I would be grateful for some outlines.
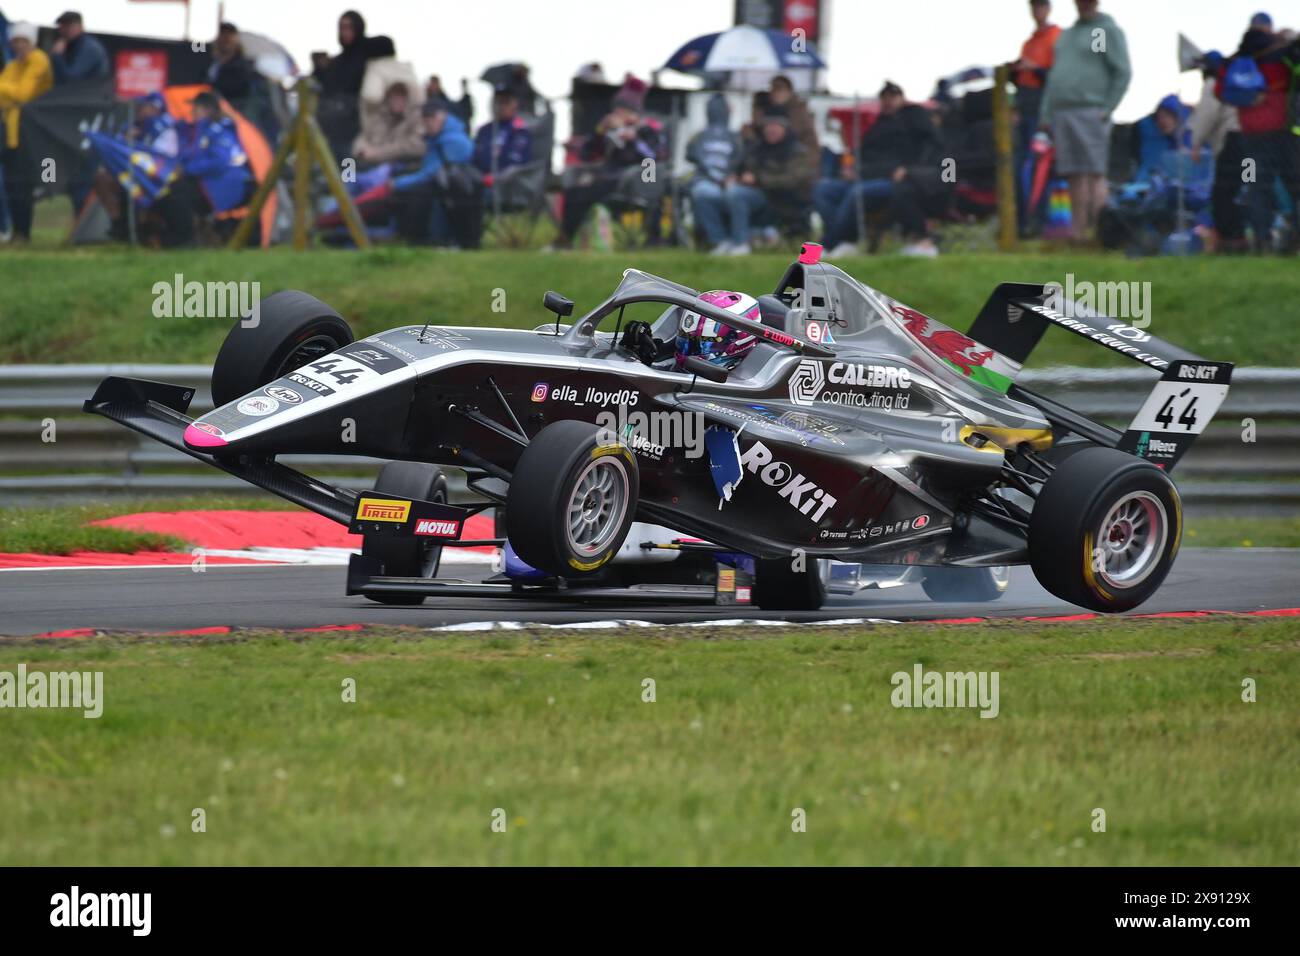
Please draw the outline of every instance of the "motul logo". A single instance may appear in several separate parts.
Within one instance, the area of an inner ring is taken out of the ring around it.
[[[454,520],[420,519],[415,523],[414,534],[419,535],[452,538],[459,536],[460,523]]]

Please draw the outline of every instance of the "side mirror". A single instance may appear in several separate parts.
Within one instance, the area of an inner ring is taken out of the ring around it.
[[[698,356],[688,356],[684,363],[685,370],[690,373],[714,382],[725,382],[729,376],[729,370],[713,364]]]
[[[559,317],[566,317],[572,314],[574,307],[573,301],[565,297],[554,291],[547,291],[544,296],[544,305],[546,309],[553,312]]]

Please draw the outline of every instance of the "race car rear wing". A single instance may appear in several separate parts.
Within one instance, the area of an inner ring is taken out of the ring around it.
[[[1060,424],[1095,441],[1102,441],[1146,459],[1170,471],[1218,411],[1229,390],[1234,364],[1210,361],[1148,333],[1145,329],[1103,315],[1085,304],[1065,298],[1059,285],[1003,283],[994,290],[968,332],[970,337],[1018,365],[1024,363],[1049,327],[1058,326],[1160,372],[1162,376],[1124,432],[1120,433],[1014,384],[1009,394],[1017,393],[1039,404],[1051,420],[1054,413]]]

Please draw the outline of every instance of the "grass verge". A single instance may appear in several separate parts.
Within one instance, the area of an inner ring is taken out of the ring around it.
[[[99,720],[66,710],[10,710],[0,744],[0,865],[467,864],[706,864],[1287,865],[1300,854],[1299,712],[1287,690],[1300,680],[1300,646],[1287,622],[1227,618],[1200,622],[1097,622],[1080,625],[900,626],[789,629],[532,634],[473,637],[395,631],[346,637],[251,634],[234,639],[110,639],[0,645],[0,668],[103,671],[105,703]],[[895,709],[890,676],[919,662],[929,671],[998,671],[1001,709],[993,720],[968,709]],[[1258,682],[1258,703],[1242,702],[1242,680]],[[792,813],[806,812],[806,833],[792,832]],[[205,812],[206,832],[191,831],[196,807]],[[1098,807],[1106,812],[1106,832],[1092,830]],[[355,681],[356,703],[341,700],[348,679]],[[644,702],[646,679],[654,680],[655,702]],[[506,821],[506,832],[492,832],[493,812]]]
[[[175,281],[259,282],[262,296],[287,287],[307,290],[340,310],[360,334],[425,320],[440,324],[532,327],[552,318],[541,306],[542,293],[553,288],[573,298],[581,311],[607,297],[626,267],[637,266],[698,288],[734,288],[759,293],[773,288],[792,256],[772,253],[720,259],[680,250],[648,250],[616,255],[495,251],[445,252],[385,246],[364,252],[319,249],[303,255],[286,248],[236,253],[219,250],[168,252],[134,251],[118,248],[4,251],[6,301],[38,303],[40,307],[4,310],[0,363],[57,362],[211,362],[231,324],[227,318],[155,318],[155,284]],[[1130,260],[1115,256],[1034,254],[1004,255],[956,254],[932,262],[895,256],[848,259],[839,263],[855,276],[959,329],[966,329],[997,282],[1048,281],[1149,282],[1151,331],[1208,358],[1255,365],[1300,365],[1300,345],[1282,303],[1293,297],[1295,265],[1290,260],[1209,257]],[[1109,350],[1054,329],[1033,357],[1033,366],[1123,364]]]

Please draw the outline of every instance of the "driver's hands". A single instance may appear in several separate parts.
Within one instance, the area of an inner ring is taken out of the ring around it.
[[[636,321],[628,324],[623,333],[619,346],[634,355],[644,364],[650,365],[659,360],[660,347],[658,342],[654,339],[648,323]]]

